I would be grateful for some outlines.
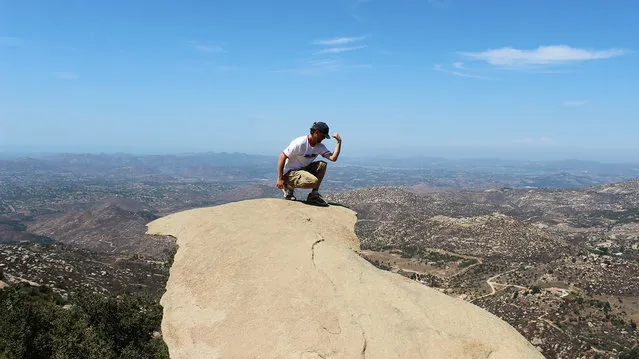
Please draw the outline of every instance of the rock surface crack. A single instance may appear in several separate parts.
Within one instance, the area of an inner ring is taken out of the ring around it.
[[[300,353],[300,359],[305,355],[303,354],[312,353],[310,354],[315,354],[319,357],[323,359],[326,359],[326,357],[315,351],[308,351]]]
[[[342,328],[338,327],[337,331],[332,331],[328,328],[326,326],[322,326],[322,330],[323,329],[327,332],[334,335],[341,334],[341,329]]]
[[[314,249],[316,245],[324,241],[324,239],[323,238],[314,242],[311,249],[311,258],[313,262],[313,264],[316,268],[316,264],[314,260],[315,254]]]
[[[359,321],[355,321],[355,322],[359,327],[360,328],[363,340],[363,344],[360,357],[362,358],[360,359],[365,359],[366,357],[366,352],[368,343],[367,342],[366,334],[364,329]]]
[[[325,239],[320,236],[318,237],[322,238],[314,242],[311,248],[311,257],[313,265],[319,271],[325,276],[332,285],[334,291],[337,292],[337,287],[331,278],[327,275],[325,271],[320,268],[317,267],[315,260],[315,253],[314,249],[316,245],[320,243],[325,241]]]

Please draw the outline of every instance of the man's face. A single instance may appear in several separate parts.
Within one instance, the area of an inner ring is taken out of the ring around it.
[[[312,135],[315,142],[319,143],[324,139],[324,135],[318,130],[314,130],[313,134]]]

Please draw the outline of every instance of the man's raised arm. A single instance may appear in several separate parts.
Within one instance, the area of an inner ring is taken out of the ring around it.
[[[338,159],[341,149],[341,144],[342,140],[339,134],[335,133],[331,136],[337,140],[337,143],[335,148],[333,152],[329,155],[323,156],[333,162],[334,162]]]

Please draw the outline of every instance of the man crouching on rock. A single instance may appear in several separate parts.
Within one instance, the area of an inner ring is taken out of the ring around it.
[[[330,139],[329,128],[327,124],[323,122],[315,122],[310,130],[310,134],[293,139],[288,147],[280,154],[278,161],[278,177],[276,186],[284,191],[284,199],[293,200],[297,200],[293,193],[295,188],[310,188],[312,189],[307,198],[307,203],[315,205],[327,206],[327,204],[318,191],[326,171],[327,163],[324,161],[319,161],[313,162],[318,155],[320,155],[329,160],[335,162],[339,156],[342,140],[338,133],[334,133],[332,137],[338,141],[333,153],[329,151],[322,142],[325,139]]]

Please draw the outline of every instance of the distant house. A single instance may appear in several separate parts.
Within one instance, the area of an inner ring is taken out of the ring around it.
[[[548,291],[552,294],[560,297],[564,297],[568,295],[570,292],[570,291],[565,289],[553,287],[545,289]]]

